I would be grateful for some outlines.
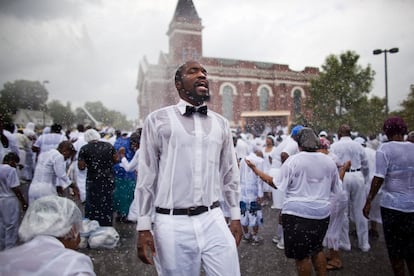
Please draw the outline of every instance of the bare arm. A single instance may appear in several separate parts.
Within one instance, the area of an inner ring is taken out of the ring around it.
[[[348,161],[344,163],[344,165],[340,167],[339,172],[339,176],[342,181],[343,181],[343,179],[347,170],[349,170],[351,166],[351,161]]]
[[[148,230],[143,230],[145,231],[138,231],[137,248],[138,256],[140,260],[146,264],[153,264],[152,256],[156,254],[153,237],[152,233]]]
[[[86,169],[86,165],[85,161],[81,160],[78,160],[78,166],[79,170],[85,170]]]
[[[255,164],[251,162],[247,159],[245,159],[246,164],[250,167],[253,171],[261,180],[269,185],[274,188],[277,189],[276,185],[273,182],[273,177],[265,173],[257,168]]]
[[[373,181],[372,179],[370,191],[367,197],[365,205],[363,209],[363,213],[366,218],[369,219],[369,214],[371,207],[371,203],[372,201],[375,197],[378,192],[384,181],[384,179],[379,177],[374,176]]]
[[[281,160],[282,164],[288,159],[289,155],[288,153],[284,152],[282,152],[281,155]]]
[[[13,191],[20,202],[24,211],[27,210],[28,206],[28,205],[24,197],[23,196],[21,191],[19,187],[15,187],[11,189],[13,190],[11,191]]]

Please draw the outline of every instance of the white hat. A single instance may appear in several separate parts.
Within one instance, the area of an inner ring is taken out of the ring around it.
[[[357,137],[353,140],[356,142],[362,145],[365,145],[366,143],[365,139],[361,137]]]
[[[319,137],[328,136],[327,132],[326,131],[322,131],[319,133]]]

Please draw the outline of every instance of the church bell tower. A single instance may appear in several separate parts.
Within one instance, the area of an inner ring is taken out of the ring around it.
[[[201,22],[201,18],[199,17],[192,0],[179,0],[172,20],[170,24],[167,34],[169,38],[169,52],[170,62],[174,64],[180,64],[188,60],[199,60],[202,56],[202,31],[203,27]]]

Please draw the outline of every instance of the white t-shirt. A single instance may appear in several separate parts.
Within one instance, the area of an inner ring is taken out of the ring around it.
[[[330,200],[331,192],[335,194],[340,191],[340,181],[337,168],[333,160],[328,156],[319,152],[305,152],[303,151],[288,158],[282,166],[279,176],[273,181],[277,188],[286,192],[286,197],[282,209],[282,213],[298,216],[311,219],[322,219],[328,217],[330,213]]]
[[[376,153],[376,169],[374,175],[384,179],[382,190],[383,193],[380,205],[386,208],[397,210],[404,212],[414,212],[414,143],[408,142],[400,142],[393,141],[381,144]]]
[[[16,168],[9,166],[11,165],[5,164],[0,164],[0,198],[11,197],[16,197],[15,193],[11,189],[20,186],[20,182],[18,177]]]
[[[264,161],[263,158],[258,157],[255,153],[250,153],[249,155],[240,161],[240,177],[241,197],[241,201],[248,203],[253,201],[257,201],[257,197],[263,197],[263,185],[268,185],[263,183],[263,181],[255,174],[251,168],[246,165],[245,159],[247,159],[254,163],[259,170],[263,170]]]

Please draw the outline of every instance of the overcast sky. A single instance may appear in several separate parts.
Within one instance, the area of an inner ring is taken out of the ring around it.
[[[136,119],[138,110],[136,102],[137,92],[135,88],[139,63],[145,55],[150,63],[157,63],[160,52],[168,52],[168,39],[166,34],[178,0],[0,0],[0,85],[20,79],[43,81],[48,80],[49,100],[71,101],[74,108],[88,101],[101,101],[106,107],[125,113],[129,119]],[[337,55],[350,49],[360,55],[359,65],[366,67],[369,63],[376,74],[372,94],[385,97],[384,55],[373,56],[372,51],[377,48],[384,49],[399,47],[400,53],[388,55],[388,85],[390,110],[395,110],[408,95],[410,84],[414,84],[414,0],[408,0],[234,0],[193,0],[203,25],[203,56],[288,64],[292,70],[303,70],[305,66],[321,67],[329,53]]]

